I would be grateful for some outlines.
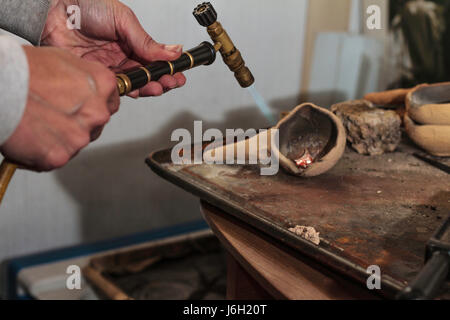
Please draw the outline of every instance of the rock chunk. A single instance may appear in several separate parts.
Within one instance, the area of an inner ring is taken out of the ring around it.
[[[358,153],[368,155],[380,155],[386,152],[394,152],[401,140],[401,118],[395,111],[376,108],[370,101],[364,100],[353,100],[336,104],[331,107],[331,111],[335,113],[342,121],[347,132],[347,139],[351,145]]]
[[[300,226],[298,225],[293,228],[289,228],[288,230],[305,239],[317,245],[321,244],[320,243],[320,233],[315,230],[315,228],[306,226]]]

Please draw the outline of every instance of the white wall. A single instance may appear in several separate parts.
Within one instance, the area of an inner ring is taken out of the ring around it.
[[[0,209],[0,260],[8,257],[138,232],[200,218],[197,199],[153,174],[143,161],[150,151],[171,146],[170,135],[174,129],[183,127],[191,129],[195,120],[205,120],[205,126],[222,128],[245,127],[266,127],[266,121],[259,114],[247,91],[240,88],[232,75],[219,57],[214,65],[193,70],[187,73],[188,82],[185,87],[169,93],[163,97],[134,100],[123,97],[121,109],[105,130],[101,139],[90,146],[66,167],[56,172],[39,174],[20,170],[15,176]],[[257,89],[279,110],[288,110],[295,106],[300,84],[303,36],[307,0],[216,0],[213,1],[222,23],[240,50],[255,76]],[[202,0],[128,0],[124,2],[133,8],[147,30],[158,41],[174,44],[181,43],[188,49],[209,38],[205,29],[197,24],[192,14],[193,8]]]

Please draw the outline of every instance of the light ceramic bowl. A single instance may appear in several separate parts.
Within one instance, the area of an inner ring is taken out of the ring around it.
[[[450,125],[423,125],[417,124],[406,114],[404,118],[404,122],[406,131],[409,137],[419,146],[425,150],[432,155],[442,157],[450,157]]]
[[[450,126],[450,82],[445,83],[441,83],[429,85],[423,85],[417,87],[407,94],[405,101],[406,108],[409,118],[420,124],[433,125],[446,125]]]
[[[324,173],[334,167],[344,153],[346,144],[346,132],[339,118],[330,111],[310,103],[306,103],[298,106],[268,132],[278,129],[279,137],[279,147],[275,143],[273,147],[270,142],[270,135],[267,133],[261,133],[249,139],[240,141],[232,145],[223,146],[210,150],[204,152],[204,160],[212,162],[217,153],[221,154],[225,157],[227,148],[234,148],[234,154],[236,157],[238,149],[245,148],[245,156],[247,161],[251,158],[260,160],[259,155],[264,152],[268,153],[275,152],[278,154],[280,164],[283,169],[289,173],[297,176],[308,177],[317,176]],[[259,142],[263,134],[267,137],[263,137],[267,143],[260,146]]]

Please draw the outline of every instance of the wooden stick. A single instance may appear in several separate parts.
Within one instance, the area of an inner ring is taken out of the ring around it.
[[[380,92],[370,93],[365,95],[364,99],[368,100],[377,105],[401,104],[403,104],[407,95],[410,91],[414,89],[415,88],[410,88],[412,89],[398,89]]]
[[[18,165],[15,164],[8,161],[8,160],[4,159],[1,164],[0,167],[0,205],[10,182],[18,166]]]
[[[126,294],[118,287],[114,284],[105,279],[101,273],[97,270],[90,266],[86,266],[83,270],[83,274],[86,278],[90,282],[99,289],[109,298],[113,300],[134,300]]]

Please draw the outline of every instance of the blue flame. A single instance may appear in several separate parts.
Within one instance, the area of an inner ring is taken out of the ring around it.
[[[252,86],[251,86],[247,88],[261,112],[268,121],[271,126],[275,125],[277,122],[276,118],[274,117],[273,113],[263,97],[261,95],[256,89],[253,84]]]

